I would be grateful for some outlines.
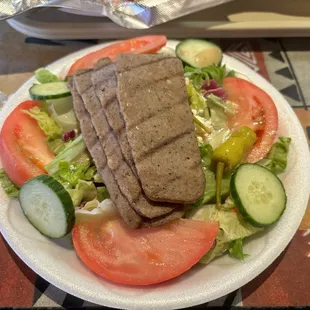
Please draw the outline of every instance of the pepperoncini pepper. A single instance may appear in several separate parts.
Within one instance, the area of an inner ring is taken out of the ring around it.
[[[227,140],[216,149],[214,151],[212,157],[212,161],[217,165],[216,178],[216,203],[219,208],[221,204],[221,186],[224,169],[231,170],[235,168],[243,159],[251,147],[255,144],[256,140],[256,134],[250,127],[242,126],[232,134],[228,140]]]

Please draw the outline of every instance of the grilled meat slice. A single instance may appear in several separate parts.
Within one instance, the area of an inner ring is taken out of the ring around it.
[[[148,198],[155,201],[167,201],[177,203],[192,203],[198,200],[203,194],[205,186],[205,177],[200,162],[200,154],[198,146],[191,112],[188,101],[183,69],[181,61],[174,57],[158,55],[138,55],[122,54],[117,57],[116,63],[118,86],[118,96],[121,112],[125,123],[128,141],[143,190]]]

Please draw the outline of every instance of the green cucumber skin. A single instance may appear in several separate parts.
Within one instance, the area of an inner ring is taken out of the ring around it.
[[[34,100],[45,100],[58,99],[67,97],[71,96],[71,92],[69,90],[67,91],[69,92],[56,95],[38,95],[34,93],[33,92],[33,88],[37,86],[38,85],[42,85],[40,84],[34,84],[34,85],[30,87],[29,91],[30,97]],[[45,84],[41,84],[43,85],[45,85]]]
[[[191,40],[196,40],[198,39],[186,39],[177,44],[176,48],[175,49],[177,58],[179,58],[181,60],[184,67],[187,66],[189,66],[193,68],[197,68],[198,70],[198,67],[194,66],[194,65],[187,62],[181,57],[179,57],[179,55],[178,51],[183,44],[186,43]],[[205,40],[199,40],[200,41],[204,41],[219,48],[222,51],[220,47],[216,44],[213,42]],[[219,66],[222,65],[223,56],[223,52],[222,55],[222,56],[218,63],[215,65]]]
[[[47,186],[56,193],[59,198],[63,203],[65,214],[67,221],[67,230],[62,236],[58,237],[61,238],[65,236],[69,233],[70,233],[74,225],[75,221],[75,211],[72,200],[69,194],[65,189],[60,183],[50,176],[46,175],[40,175],[29,180],[22,185],[24,186],[33,182],[40,182]],[[34,227],[35,227],[30,220],[26,215],[23,208],[21,208],[25,216]],[[43,233],[37,229],[41,234],[49,238],[51,237]],[[21,205],[22,204],[20,200],[19,200]]]
[[[273,173],[271,171],[264,167],[257,164],[250,164],[246,163],[238,166],[231,176],[230,186],[231,190],[231,196],[238,210],[244,219],[246,221],[255,227],[264,228],[269,226],[277,222],[281,217],[286,209],[287,200],[287,196],[283,184],[279,178],[275,175],[275,177],[279,180],[285,194],[285,207],[284,207],[282,212],[276,220],[267,224],[263,224],[256,221],[248,214],[242,202],[239,198],[235,184],[236,184],[235,179],[239,168],[246,165],[257,165],[264,169],[269,173]]]

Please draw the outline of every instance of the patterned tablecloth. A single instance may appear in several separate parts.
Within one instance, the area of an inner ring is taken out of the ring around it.
[[[310,138],[310,38],[308,39],[280,39],[230,40],[218,40],[226,53],[241,61],[270,81],[284,96],[294,109],[302,124],[308,139]],[[228,305],[251,306],[310,306],[310,204],[307,212],[295,236],[286,249],[272,265],[260,275],[242,288],[228,295],[200,307]],[[98,42],[94,41],[48,41],[26,37],[9,28],[4,22],[0,22],[0,91],[11,94],[26,80],[30,77],[35,69],[48,64],[69,53]],[[71,307],[96,306],[66,293],[51,285],[27,267],[14,253],[0,235],[0,307]]]

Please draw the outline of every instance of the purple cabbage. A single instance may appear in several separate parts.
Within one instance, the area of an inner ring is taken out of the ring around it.
[[[67,141],[71,140],[75,139],[76,135],[76,134],[75,130],[70,130],[72,131],[69,131],[63,134],[63,138],[62,138],[64,142],[69,142]]]
[[[227,94],[226,94],[224,89],[221,87],[220,87],[213,79],[208,82],[209,81],[204,81],[201,88],[203,91],[203,95],[206,97],[211,94],[212,94],[222,99],[222,100],[226,100],[227,98]]]

